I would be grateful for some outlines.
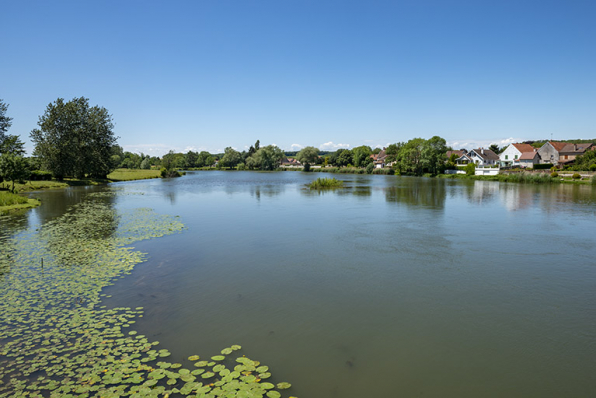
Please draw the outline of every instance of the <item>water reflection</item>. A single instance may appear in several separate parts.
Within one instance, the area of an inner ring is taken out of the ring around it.
[[[418,182],[411,178],[404,178],[401,185],[384,188],[385,200],[389,203],[406,204],[414,208],[421,207],[419,206],[440,210],[444,209],[447,194],[446,185],[443,181],[436,179],[420,179]]]

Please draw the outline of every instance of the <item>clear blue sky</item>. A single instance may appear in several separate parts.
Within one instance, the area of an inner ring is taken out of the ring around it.
[[[0,39],[3,47],[0,63],[0,98],[9,104],[8,115],[14,118],[10,134],[20,134],[31,151],[29,133],[48,104],[59,98],[85,97],[109,110],[115,120],[115,133],[124,149],[160,155],[171,149],[222,151],[227,145],[242,150],[260,139],[262,146],[273,143],[286,150],[308,145],[329,149],[344,145],[383,145],[416,137],[441,136],[456,147],[531,139],[596,138],[596,1],[324,1],[254,0],[164,1],[1,1]]]

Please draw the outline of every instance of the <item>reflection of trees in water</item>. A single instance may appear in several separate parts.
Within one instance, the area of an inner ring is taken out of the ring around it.
[[[262,186],[258,185],[256,186],[251,186],[249,191],[251,196],[255,197],[258,200],[260,200],[262,195],[266,197],[274,197],[284,192],[285,190],[285,185],[264,185]]]
[[[401,203],[416,206],[423,206],[438,209],[443,209],[445,204],[446,196],[446,186],[444,182],[436,179],[429,180],[416,178],[417,179],[404,180],[405,184],[383,189],[385,193],[386,201],[392,203]]]
[[[315,197],[320,196],[328,195],[345,196],[355,196],[363,199],[368,198],[372,195],[372,188],[368,185],[357,185],[360,184],[365,184],[370,181],[363,180],[365,181],[344,181],[345,186],[341,188],[321,189],[310,189],[306,187],[300,190],[301,194],[305,196]]]

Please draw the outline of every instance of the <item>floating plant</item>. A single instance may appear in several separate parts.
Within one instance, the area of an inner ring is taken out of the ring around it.
[[[89,195],[89,200],[74,206],[62,216],[47,223],[35,230],[29,230],[16,237],[2,236],[0,262],[0,397],[26,396],[31,397],[82,397],[99,396],[107,398],[125,396],[140,398],[179,396],[212,397],[281,397],[272,384],[260,380],[270,377],[269,368],[244,357],[237,358],[235,362],[227,356],[242,348],[238,344],[221,350],[221,355],[212,356],[210,361],[199,361],[199,355],[188,356],[196,368],[188,369],[181,364],[166,362],[171,353],[135,330],[127,330],[143,312],[143,308],[107,308],[101,304],[102,289],[131,272],[134,266],[144,261],[145,255],[126,246],[142,240],[164,236],[181,231],[184,227],[178,218],[156,214],[150,209],[138,209],[121,215],[104,199],[117,193],[108,191]],[[290,388],[289,383],[278,383],[277,389]]]

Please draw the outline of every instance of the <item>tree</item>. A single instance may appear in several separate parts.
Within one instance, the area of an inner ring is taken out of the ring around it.
[[[24,143],[20,140],[20,136],[16,135],[5,135],[4,140],[0,142],[0,154],[11,154],[19,156],[25,156]]]
[[[495,154],[500,154],[501,152],[501,150],[497,144],[491,144],[488,149],[492,150]]]
[[[147,170],[151,168],[150,159],[150,157],[146,157],[141,163],[141,164],[140,168],[143,169]]]
[[[399,151],[404,144],[400,142],[400,143],[391,144],[387,147],[385,152],[387,156],[385,161],[387,162],[385,163],[390,163],[395,161],[399,152]]]
[[[236,166],[236,165],[242,161],[242,157],[240,153],[231,147],[227,147],[225,150],[224,155],[221,160],[220,162],[222,166],[231,168]]]
[[[15,181],[23,181],[27,179],[30,174],[29,167],[26,160],[21,156],[16,155],[12,154],[4,154],[0,156],[0,176],[5,180],[12,181],[12,186],[11,190],[14,194],[15,188]]]
[[[372,151],[369,146],[360,146],[352,149],[353,158],[353,162],[354,166],[359,167],[366,167],[368,163],[372,163],[372,158],[370,158]]]
[[[213,157],[212,156],[209,152],[205,151],[201,151],[198,155],[196,162],[196,167],[209,167],[213,165],[214,161]]]
[[[194,152],[189,150],[185,155],[185,156],[186,167],[196,167],[197,160],[199,155],[197,152]]]
[[[60,98],[48,105],[44,113],[39,119],[38,123],[39,129],[32,130],[30,137],[35,144],[34,155],[39,156],[44,167],[59,179],[69,176],[80,178],[87,176],[98,178],[104,178],[113,170],[112,149],[118,138],[114,136],[112,117],[105,108],[97,106],[90,107],[88,98],[80,97],[67,102]]]
[[[296,159],[303,164],[308,163],[312,164],[316,163],[317,159],[318,159],[319,151],[317,148],[311,146],[307,146],[299,151],[297,155],[296,154]]]
[[[0,145],[4,141],[5,135],[7,131],[8,131],[12,124],[12,118],[6,116],[6,113],[8,108],[8,104],[4,103],[2,99],[0,99]]]
[[[246,162],[246,166],[250,169],[270,170],[274,170],[278,167],[285,155],[283,151],[277,147],[273,145],[268,145],[268,146],[261,148],[255,152],[255,154],[247,158]]]

